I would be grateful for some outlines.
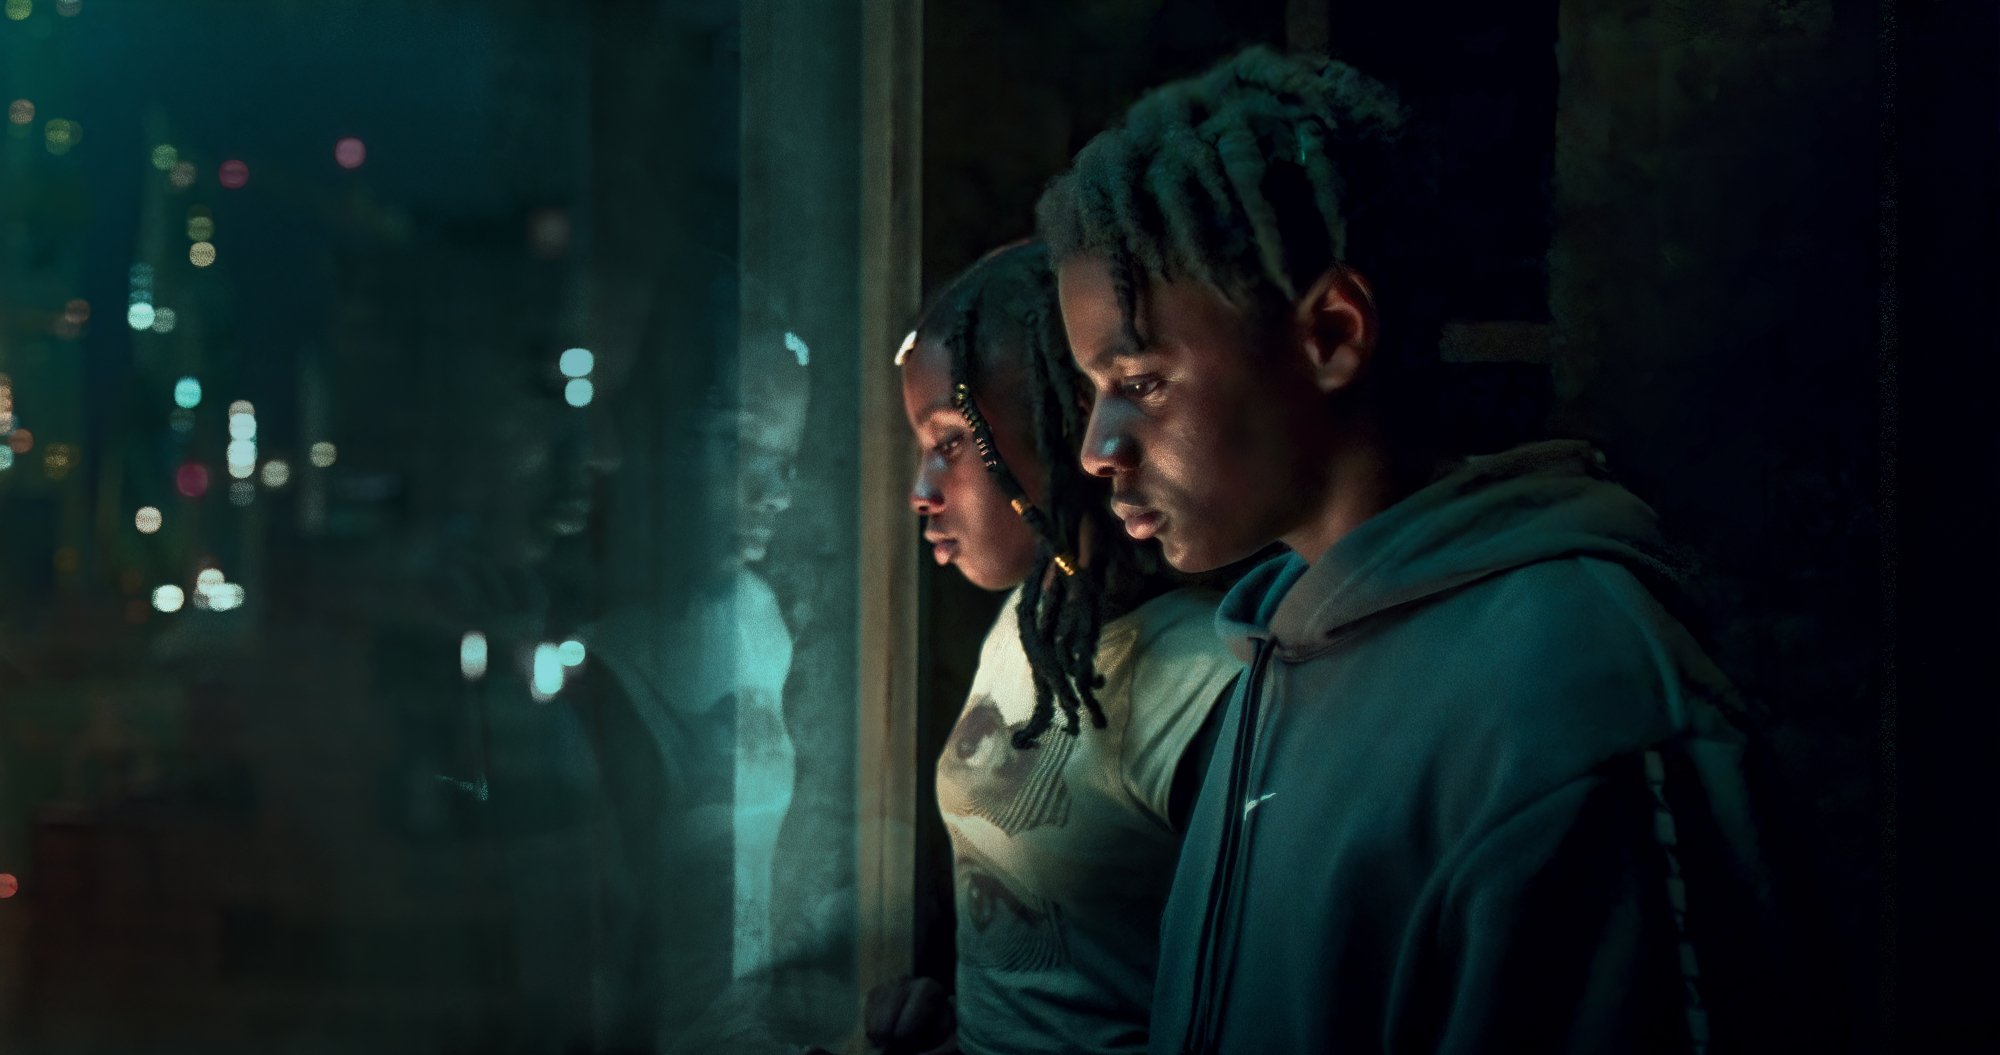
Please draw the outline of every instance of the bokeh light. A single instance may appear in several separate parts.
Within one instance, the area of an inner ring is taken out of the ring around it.
[[[256,492],[255,484],[247,480],[240,480],[231,484],[229,492],[229,500],[231,504],[240,507],[247,507],[254,502]]]
[[[558,654],[561,661],[565,666],[572,667],[580,666],[586,659],[586,649],[584,643],[577,639],[567,639],[558,648]]]
[[[44,472],[50,479],[64,479],[75,465],[75,449],[67,444],[57,443],[49,445],[45,450],[43,457]]]
[[[0,471],[5,471],[11,469],[15,459],[15,455],[11,447],[5,446],[0,446]]]
[[[330,442],[323,441],[313,444],[309,450],[309,459],[312,465],[319,468],[326,468],[331,466],[335,463],[337,456],[337,450],[334,444]]]
[[[255,415],[254,405],[251,401],[239,399],[231,403],[228,408],[227,413],[232,416],[243,415]]]
[[[361,167],[366,158],[366,146],[360,138],[350,136],[342,138],[336,142],[334,153],[337,164],[342,168],[352,170]]]
[[[225,575],[218,567],[207,567],[198,573],[196,580],[197,588],[204,591],[222,584],[227,580]]]
[[[6,0],[4,10],[7,18],[14,21],[22,21],[28,18],[32,12],[32,0]]]
[[[8,114],[10,122],[17,125],[26,125],[32,122],[35,114],[35,104],[26,98],[14,100],[10,105]]]
[[[46,147],[51,154],[60,155],[65,154],[82,140],[82,127],[76,122],[64,119],[51,119],[45,126],[44,132]]]
[[[233,478],[246,480],[254,474],[257,458],[257,447],[253,440],[234,440],[228,445],[226,456],[228,471]]]
[[[231,583],[223,583],[204,592],[202,596],[206,601],[206,607],[214,611],[227,611],[242,607],[245,600],[245,589],[241,584]]]
[[[261,477],[265,486],[274,489],[284,487],[289,480],[291,472],[288,463],[279,459],[272,459],[265,463],[261,471]]]
[[[202,268],[208,267],[214,263],[217,255],[216,248],[212,242],[204,241],[197,241],[190,246],[189,253],[189,260],[195,267]]]
[[[73,17],[81,12],[82,0],[57,0],[56,7],[58,14],[64,17]]]
[[[207,241],[213,238],[215,233],[215,223],[211,217],[197,214],[190,216],[187,222],[187,237],[193,241]]]
[[[176,473],[176,488],[184,497],[195,498],[201,497],[207,492],[209,485],[209,473],[206,467],[192,463],[181,466]]]
[[[169,144],[162,144],[155,147],[150,154],[151,162],[156,169],[164,172],[174,168],[178,159],[177,149]]]
[[[197,177],[197,169],[191,162],[185,161],[175,163],[169,174],[169,182],[175,189],[185,190],[193,186]]]
[[[594,396],[594,385],[588,378],[574,378],[569,381],[565,388],[565,398],[567,403],[574,407],[581,408],[589,405]]]
[[[85,300],[78,298],[66,302],[64,316],[65,320],[79,325],[87,321],[90,315],[90,304]]]
[[[462,675],[469,680],[477,680],[486,673],[488,664],[488,643],[484,634],[476,630],[464,632],[461,642],[460,661]]]
[[[249,170],[247,164],[240,160],[233,159],[224,162],[219,166],[217,178],[220,185],[226,189],[239,189],[246,185],[249,179]]]
[[[164,334],[172,332],[175,328],[177,323],[177,316],[174,310],[170,308],[158,308],[155,312],[155,316],[151,328],[153,332]]]
[[[544,642],[538,644],[533,652],[531,687],[531,695],[538,702],[546,702],[560,692],[564,678],[564,667],[557,646],[552,643]]]
[[[547,259],[559,259],[569,251],[572,234],[572,224],[567,211],[555,208],[545,208],[532,211],[528,219],[528,241],[532,251],[538,256]]]
[[[127,320],[133,330],[145,330],[150,328],[155,320],[156,314],[153,304],[142,301],[129,306]]]
[[[233,440],[243,441],[254,440],[257,434],[256,418],[252,412],[232,412],[229,416],[229,434]]]
[[[793,353],[799,366],[809,366],[810,358],[809,347],[803,339],[793,332],[788,331],[784,335],[784,343],[786,348]]]
[[[594,367],[594,355],[589,350],[578,347],[565,350],[559,358],[559,369],[566,378],[583,378],[590,374]]]
[[[193,409],[200,404],[202,397],[202,387],[198,379],[192,376],[184,376],[177,381],[174,392],[174,401],[180,408]]]
[[[17,428],[8,436],[7,445],[15,455],[25,455],[34,448],[34,436],[30,430],[22,428]]]
[[[169,613],[180,610],[185,602],[185,593],[180,587],[170,584],[157,587],[152,595],[153,605],[158,611]]]
[[[160,530],[163,522],[163,515],[157,507],[147,506],[139,509],[135,516],[135,526],[140,533],[150,535]]]
[[[195,422],[195,417],[192,411],[187,409],[177,409],[170,416],[170,427],[177,433],[185,434],[193,429]]]

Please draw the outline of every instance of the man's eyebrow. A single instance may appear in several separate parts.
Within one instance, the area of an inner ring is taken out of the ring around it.
[[[1102,371],[1122,360],[1127,361],[1147,356],[1153,350],[1134,344],[1129,335],[1121,334],[1102,345],[1085,363],[1085,370]]]

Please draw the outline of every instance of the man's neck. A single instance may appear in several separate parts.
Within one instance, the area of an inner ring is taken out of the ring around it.
[[[1349,430],[1334,443],[1326,461],[1326,474],[1317,510],[1281,541],[1311,564],[1362,524],[1427,483],[1403,468],[1379,429],[1362,425]]]

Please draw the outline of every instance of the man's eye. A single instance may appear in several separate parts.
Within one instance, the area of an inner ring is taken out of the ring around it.
[[[933,448],[942,457],[949,458],[956,454],[963,442],[963,435],[956,435],[942,441]]]
[[[1143,398],[1158,390],[1162,383],[1158,377],[1146,376],[1126,380],[1119,383],[1118,388],[1119,392],[1127,398],[1136,399]]]

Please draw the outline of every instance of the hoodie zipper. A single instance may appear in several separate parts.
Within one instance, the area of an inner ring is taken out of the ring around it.
[[[1198,945],[1190,1017],[1181,1048],[1183,1055],[1204,1055],[1215,1050],[1220,1034],[1220,997],[1224,968],[1224,931],[1234,906],[1242,844],[1248,815],[1240,805],[1245,799],[1257,737],[1263,679],[1273,647],[1269,641],[1253,640],[1253,656],[1245,691],[1226,790],[1224,823]]]

